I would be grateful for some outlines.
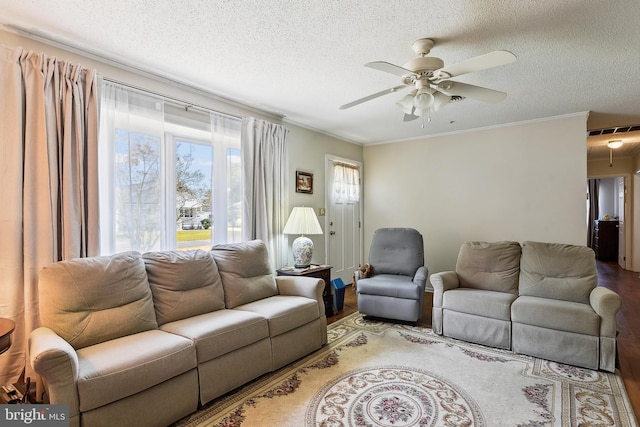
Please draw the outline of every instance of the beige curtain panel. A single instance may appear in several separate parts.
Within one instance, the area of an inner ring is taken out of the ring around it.
[[[0,215],[0,317],[13,319],[16,324],[11,349],[0,357],[0,384],[15,382],[26,368],[26,375],[33,377],[27,361],[27,340],[30,333],[38,324],[38,297],[37,276],[42,267],[58,260],[96,255],[99,247],[98,236],[97,127],[98,120],[97,77],[94,71],[42,54],[21,49],[0,46],[0,121],[0,199],[3,204]]]
[[[249,117],[245,117],[242,122],[241,136],[242,152],[243,187],[243,205],[242,236],[243,240],[261,239],[267,246],[273,270],[287,263],[287,241],[282,232],[289,213],[288,184],[289,180],[287,174],[289,170],[286,143],[288,131],[285,126]]]

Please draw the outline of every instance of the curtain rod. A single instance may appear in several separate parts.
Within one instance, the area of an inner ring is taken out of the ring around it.
[[[342,166],[343,167],[352,169],[359,170],[359,167],[356,165],[344,162],[338,161],[333,161],[334,165]]]
[[[207,107],[201,106],[184,100],[169,96],[144,88],[120,81],[102,76],[102,80],[112,83],[129,88],[145,93],[160,97],[166,101],[168,101],[178,106],[184,107],[186,111],[192,109],[207,113],[215,113],[227,117],[237,119],[242,119],[242,117],[220,112]]]

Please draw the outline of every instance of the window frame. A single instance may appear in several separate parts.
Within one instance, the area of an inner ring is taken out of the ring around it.
[[[241,136],[239,131],[241,119],[210,111],[186,109],[138,90],[132,90],[117,84],[109,83],[113,87],[118,88],[130,94],[140,94],[143,98],[129,98],[129,119],[114,121],[112,117],[121,114],[127,114],[126,103],[123,112],[118,105],[115,110],[103,108],[100,114],[108,114],[105,125],[100,134],[100,193],[101,211],[106,212],[100,222],[101,230],[101,255],[109,255],[118,252],[131,250],[141,252],[153,250],[177,250],[176,171],[176,146],[178,141],[206,146],[212,148],[211,198],[212,230],[210,244],[230,242],[227,221],[229,187],[227,166],[231,164],[226,157],[229,149],[238,150],[240,165],[242,160]],[[160,211],[158,219],[160,235],[158,243],[152,247],[136,248],[136,242],[127,237],[131,243],[118,246],[117,235],[119,228],[117,221],[117,195],[118,187],[115,174],[117,152],[115,142],[118,129],[128,133],[133,132],[160,138],[159,161]],[[157,128],[150,127],[151,122],[141,113],[139,106],[160,112],[162,118],[156,117]],[[216,129],[217,117],[226,117],[234,120]],[[231,238],[235,240],[235,233],[231,233]],[[218,226],[213,223],[214,219]]]

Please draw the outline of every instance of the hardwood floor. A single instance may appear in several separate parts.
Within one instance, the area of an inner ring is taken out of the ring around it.
[[[618,366],[637,419],[640,419],[640,277],[639,273],[621,269],[616,262],[604,262],[598,261],[599,284],[614,291],[622,297],[622,305],[617,317],[618,336],[617,340],[618,346]]]
[[[620,372],[632,406],[637,419],[640,419],[640,277],[639,273],[621,269],[615,262],[598,262],[599,284],[616,292],[621,296],[623,302],[617,318],[618,331],[618,368]],[[357,300],[355,291],[349,284],[345,290],[344,308],[337,314],[328,318],[328,323],[332,323],[357,311]],[[425,326],[431,326],[431,300],[426,297],[424,316],[418,323]]]

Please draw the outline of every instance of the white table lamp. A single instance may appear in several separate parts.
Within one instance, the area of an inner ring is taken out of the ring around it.
[[[306,268],[310,266],[313,249],[313,241],[304,235],[323,234],[323,232],[314,211],[312,207],[294,207],[288,220],[283,230],[283,234],[298,234],[302,235],[293,241],[292,248],[295,268]]]

